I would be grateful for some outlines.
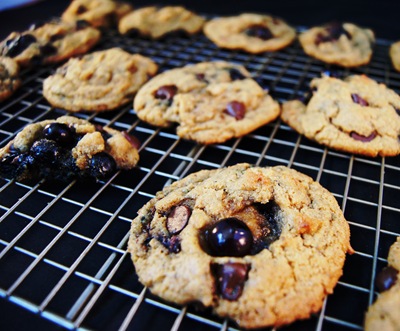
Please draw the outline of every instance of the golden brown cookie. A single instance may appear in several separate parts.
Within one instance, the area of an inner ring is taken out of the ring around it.
[[[287,102],[283,104],[281,118],[298,132],[309,138],[329,147],[347,152],[369,156],[394,156],[400,154],[400,96],[383,84],[380,84],[364,75],[354,75],[342,80],[337,78],[325,76],[311,80],[311,88],[315,90],[307,105],[297,100]]]
[[[275,51],[283,48],[292,43],[296,36],[296,31],[281,19],[267,15],[246,13],[238,16],[228,17],[216,18],[206,23],[204,27],[204,32],[207,37],[220,47],[231,49],[240,49],[252,53],[259,53],[267,51]]]
[[[388,257],[388,266],[383,269],[378,275],[376,279],[376,284],[381,293],[375,303],[369,307],[365,320],[365,331],[400,331],[400,247],[400,237],[398,237],[396,242],[391,246]]]
[[[200,31],[206,19],[180,6],[174,6],[158,7],[152,6],[135,10],[123,17],[119,23],[119,31],[121,34],[138,33],[143,36],[155,39],[160,38],[168,34],[178,32],[183,32],[189,35],[194,34]]]
[[[76,112],[77,111],[103,111],[112,110],[132,100],[134,95],[141,85],[145,83],[149,78],[155,74],[158,68],[156,64],[149,58],[136,54],[131,54],[119,48],[114,48],[96,52],[84,56],[80,58],[73,58],[58,69],[55,73],[43,81],[43,95],[53,106]]]
[[[400,41],[393,43],[390,47],[390,48],[389,52],[392,63],[394,67],[397,71],[400,71]]]
[[[166,127],[178,122],[177,133],[180,137],[205,144],[220,143],[232,138],[242,136],[272,121],[279,115],[280,107],[276,101],[251,78],[247,70],[242,66],[227,62],[205,62],[174,69],[164,72],[147,82],[139,91],[134,100],[134,108],[139,118],[153,125]]]
[[[227,168],[199,171],[167,187],[141,208],[132,223],[128,248],[140,280],[150,291],[166,300],[181,304],[199,302],[205,307],[211,307],[219,316],[231,318],[244,328],[255,328],[288,324],[297,319],[303,319],[320,310],[325,296],[331,293],[341,275],[346,253],[351,251],[349,226],[333,195],[309,177],[284,166],[264,168],[239,164]]]
[[[17,63],[12,59],[8,57],[0,57],[0,103],[10,97],[21,84],[21,81],[19,77],[19,67]]]
[[[87,23],[80,21],[73,23],[67,23],[55,20],[41,25],[35,25],[29,30],[22,32],[13,32],[4,40],[0,44],[0,55],[13,58],[20,66],[30,66],[34,65],[60,62],[73,56],[86,53],[99,41],[101,34],[97,29],[90,27]]]
[[[373,31],[369,29],[364,29],[350,23],[342,23],[334,22],[324,26],[312,28],[300,34],[299,39],[304,51],[309,55],[324,62],[334,64],[345,67],[354,67],[363,65],[369,63],[372,56],[372,47],[375,40]]]
[[[139,158],[135,139],[126,132],[122,132],[106,127],[97,126],[85,120],[69,116],[63,116],[53,120],[47,120],[27,125],[16,137],[0,150],[0,177],[13,178],[22,181],[40,178],[47,178],[65,181],[75,178],[88,178],[103,179],[113,174],[118,169],[130,169],[135,166]]]

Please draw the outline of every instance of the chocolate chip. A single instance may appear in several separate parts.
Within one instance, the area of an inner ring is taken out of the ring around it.
[[[40,53],[44,56],[49,56],[53,55],[57,53],[57,48],[50,44],[46,44],[42,46],[40,46]]]
[[[247,78],[242,72],[235,68],[229,68],[229,73],[232,81],[238,80],[242,80]]]
[[[318,33],[314,41],[316,45],[319,45],[320,43],[336,41],[340,38],[341,35],[345,35],[348,39],[351,39],[351,35],[345,28],[344,30],[343,24],[336,22],[332,22],[332,23],[326,26],[325,30],[326,34],[322,33]]]
[[[364,142],[369,142],[373,140],[376,136],[377,135],[376,132],[372,132],[369,136],[364,136],[357,133],[353,131],[353,132],[350,133],[350,135],[353,139]]]
[[[265,26],[261,24],[254,24],[256,25],[249,26],[244,32],[245,34],[249,36],[258,38],[263,40],[267,40],[273,38],[274,36],[268,27]]]
[[[9,48],[5,55],[11,57],[15,57],[20,54],[26,49],[33,43],[36,42],[36,38],[32,35],[28,34],[24,35],[22,35],[14,39],[7,40],[6,44]]]
[[[164,85],[166,86],[161,86],[154,94],[155,98],[163,100],[172,101],[173,97],[174,97],[178,90],[178,88],[174,85]]]
[[[90,26],[90,23],[88,21],[84,20],[77,20],[75,23],[76,29],[77,31],[82,30]]]
[[[228,103],[226,109],[223,111],[227,114],[233,117],[235,117],[236,120],[240,120],[244,118],[246,111],[246,106],[241,102],[236,101],[232,101]]]
[[[362,106],[368,106],[369,104],[368,102],[359,95],[355,93],[351,94],[351,95],[353,102],[354,102],[361,105]]]
[[[174,235],[170,237],[159,236],[158,239],[161,243],[163,246],[167,248],[169,252],[174,253],[178,253],[181,251],[181,247],[180,240],[179,236]]]
[[[86,12],[87,10],[87,8],[85,6],[81,5],[77,8],[77,9],[76,13],[78,14],[82,14]]]
[[[400,117],[400,109],[399,109],[395,107],[394,108],[398,116],[399,115]]]
[[[248,273],[250,269],[250,265],[239,263],[229,262],[224,264],[212,264],[211,267],[212,272],[216,280],[216,285],[217,293],[223,298],[230,301],[234,301],[238,299],[241,295],[243,291],[243,288],[248,277]]]
[[[137,149],[139,149],[139,148],[141,144],[139,140],[137,138],[126,131],[122,131],[122,133],[125,138],[131,145],[133,147]]]
[[[207,82],[207,80],[205,80],[205,74],[203,73],[196,73],[195,75],[196,79],[200,81]]]
[[[388,267],[383,268],[380,272],[376,277],[375,281],[376,285],[380,292],[381,292],[385,291],[389,289],[396,283],[398,274],[398,270],[390,266],[386,266]]]
[[[167,229],[170,234],[175,235],[182,231],[186,226],[191,215],[191,209],[187,206],[183,205],[179,205],[174,207],[168,216],[166,223]]]

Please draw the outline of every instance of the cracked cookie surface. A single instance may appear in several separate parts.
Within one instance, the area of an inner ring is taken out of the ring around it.
[[[216,170],[203,170],[192,174],[166,187],[138,211],[138,215],[132,222],[128,247],[140,281],[155,294],[167,300],[182,304],[199,302],[206,307],[211,307],[217,315],[234,319],[241,327],[250,328],[288,324],[297,319],[304,319],[320,309],[326,294],[331,293],[342,272],[346,252],[351,252],[349,227],[333,195],[309,177],[294,170],[281,166],[265,168],[253,167],[248,164],[238,164],[233,166]]]
[[[327,63],[334,64],[345,67],[354,67],[363,65],[369,63],[372,56],[372,47],[375,40],[373,30],[361,28],[351,23],[342,23],[335,22],[319,27],[314,27],[300,34],[299,39],[305,53],[315,58]]]
[[[47,120],[27,125],[16,137],[0,150],[0,176],[7,178],[14,178],[20,181],[33,180],[40,178],[46,178],[67,181],[74,178],[88,178],[103,179],[110,176],[119,169],[132,169],[138,161],[139,156],[135,139],[126,132],[120,132],[111,128],[95,125],[85,120],[69,116],[63,116],[53,120]]]
[[[73,56],[86,53],[100,40],[101,35],[98,30],[81,21],[73,23],[68,23],[56,20],[40,25],[34,25],[29,30],[22,32],[13,32],[5,39],[0,44],[0,55],[13,58],[20,66],[28,66],[60,62]]]
[[[259,53],[269,51],[276,51],[285,47],[292,43],[296,36],[296,31],[281,19],[267,15],[262,15],[249,13],[245,13],[238,16],[216,18],[206,23],[203,30],[207,37],[220,47],[231,49],[240,49],[252,53]]]
[[[19,67],[17,63],[13,59],[6,57],[0,57],[0,103],[10,97],[21,84],[21,81],[19,77]]]
[[[176,32],[183,32],[189,35],[199,32],[203,26],[205,19],[202,17],[180,6],[171,6],[161,7],[151,6],[135,10],[122,18],[119,23],[119,33],[124,34],[137,33],[143,36],[155,39],[160,38],[168,34]]]
[[[400,331],[400,237],[398,237],[395,243],[390,248],[388,258],[388,266],[383,269],[378,275],[376,279],[377,285],[382,292],[374,304],[369,307],[365,320],[365,331],[372,331],[380,330],[391,331]]]
[[[43,85],[43,96],[54,106],[76,112],[84,110],[89,111],[103,111],[112,110],[128,102],[133,100],[134,95],[141,86],[152,76],[156,73],[158,66],[149,58],[136,54],[131,54],[119,48],[114,48],[96,52],[84,56],[80,58],[73,58],[58,69],[55,73],[44,80]]]
[[[162,73],[153,78],[138,91],[134,101],[134,108],[139,118],[153,125],[166,127],[178,122],[177,133],[180,137],[201,143],[208,144],[223,142],[231,138],[242,136],[272,121],[279,115],[280,107],[278,103],[250,77],[250,73],[242,66],[223,61],[219,62],[206,62],[174,69]]]
[[[311,89],[316,89],[307,105],[297,100],[287,102],[283,104],[281,118],[298,132],[319,143],[338,150],[374,157],[378,155],[383,156],[394,156],[400,154],[400,96],[383,84],[378,83],[364,75],[353,75],[343,80],[326,76],[311,80]]]

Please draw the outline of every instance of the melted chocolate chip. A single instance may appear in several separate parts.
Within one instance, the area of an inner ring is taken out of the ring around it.
[[[232,81],[238,80],[242,80],[248,78],[243,74],[237,69],[235,68],[229,68],[229,73]]]
[[[207,80],[205,78],[205,74],[203,73],[196,73],[195,75],[196,79],[203,82],[207,82]]]
[[[188,206],[182,205],[180,205],[173,208],[168,216],[166,223],[168,232],[173,235],[175,235],[181,232],[186,226],[191,215],[191,210]]]
[[[350,135],[353,139],[364,142],[369,142],[373,140],[376,136],[377,135],[376,132],[372,132],[369,136],[364,136],[357,133],[353,131],[353,132],[350,133]]]
[[[386,266],[388,267],[383,268],[379,274],[377,276],[375,280],[376,285],[380,292],[381,292],[385,291],[389,289],[396,283],[398,275],[398,271],[394,268],[390,266]]]
[[[273,38],[274,36],[268,27],[265,26],[261,24],[256,24],[247,28],[244,32],[245,34],[249,36],[258,38],[263,40],[267,40]]]
[[[332,22],[332,23],[328,25],[325,29],[326,34],[322,33],[317,34],[315,41],[315,44],[320,44],[320,43],[336,41],[343,35],[344,35],[349,39],[351,39],[351,34],[345,29],[341,23],[337,22]]]
[[[222,219],[212,226],[204,231],[201,244],[205,251],[214,256],[227,256],[242,257],[250,253],[253,242],[253,237],[251,232],[247,225],[239,219],[231,217],[231,218]]]
[[[369,104],[368,102],[359,95],[355,93],[351,94],[351,95],[353,102],[358,104],[362,106],[368,106]]]
[[[178,90],[178,88],[174,85],[164,85],[166,86],[161,86],[154,94],[155,98],[172,102],[173,97],[174,97]]]
[[[223,264],[211,264],[211,270],[214,275],[216,282],[216,286],[217,292],[222,298],[230,301],[234,301],[238,299],[241,295],[243,291],[243,288],[248,277],[248,273],[250,269],[250,265],[239,263],[230,262]]]
[[[26,49],[33,43],[36,42],[36,38],[32,35],[28,34],[24,35],[22,35],[14,39],[8,40],[7,40],[6,44],[9,48],[5,55],[11,57],[15,57],[20,54]]]
[[[50,38],[50,42],[53,42],[61,39],[65,37],[65,34],[63,33],[59,33],[52,35]]]
[[[85,6],[81,5],[77,8],[77,9],[76,13],[78,14],[82,14],[86,12],[87,10],[87,8]]]
[[[228,103],[226,109],[223,111],[227,114],[233,117],[237,120],[240,120],[244,118],[246,111],[246,107],[242,102],[236,101],[232,101]]]
[[[137,138],[126,131],[122,131],[122,133],[125,138],[131,145],[133,147],[137,149],[139,149],[141,144],[139,140]]]
[[[57,53],[57,48],[50,44],[46,44],[42,46],[40,46],[40,53],[44,56],[49,56],[53,55]]]

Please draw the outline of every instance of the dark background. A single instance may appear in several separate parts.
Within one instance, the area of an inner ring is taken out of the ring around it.
[[[292,25],[308,27],[335,20],[351,22],[374,30],[377,38],[393,40],[400,40],[400,0],[336,0],[332,1],[316,0],[227,0],[175,1],[173,0],[161,1],[131,0],[135,7],[139,7],[153,4],[162,5],[170,4],[175,5],[182,5],[201,13],[219,15],[230,15],[242,12],[254,12],[267,13],[282,17]],[[71,0],[45,0],[32,5],[0,12],[0,36],[3,40],[9,32],[25,30],[32,23],[39,20],[46,20],[52,16],[60,16]]]

